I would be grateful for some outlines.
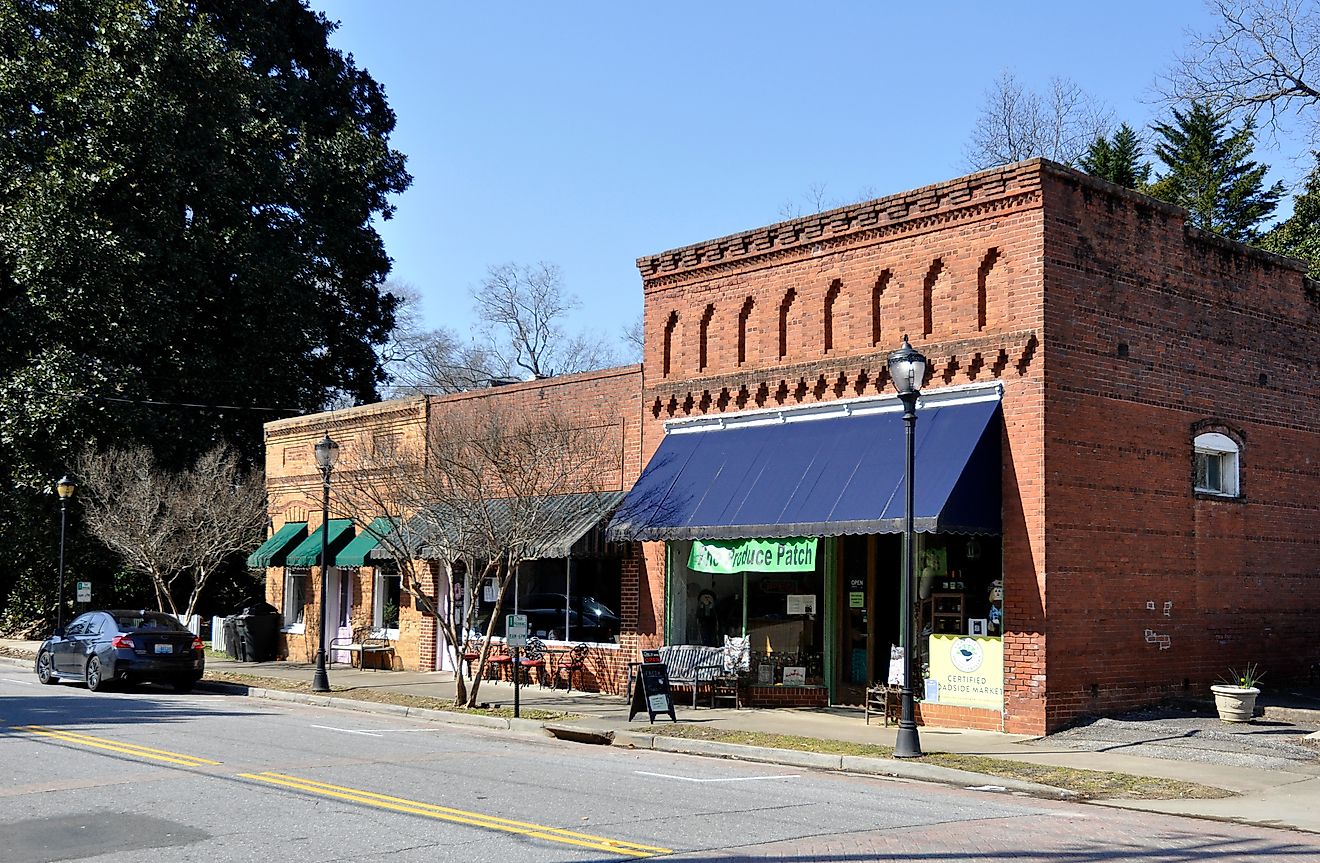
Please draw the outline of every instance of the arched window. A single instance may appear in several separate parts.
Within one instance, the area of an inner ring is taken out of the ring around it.
[[[824,349],[827,354],[835,348],[834,329],[835,306],[841,293],[842,282],[836,279],[831,284],[825,296],[823,312],[823,337]]]
[[[1204,432],[1196,436],[1194,442],[1194,488],[1196,492],[1231,497],[1239,496],[1240,448],[1238,443],[1226,435],[1218,432]]]
[[[789,336],[788,332],[791,309],[796,297],[796,292],[794,288],[789,288],[784,297],[779,310],[779,326],[778,359],[784,359],[788,356],[789,348]]]
[[[713,304],[709,304],[706,309],[701,319],[699,327],[699,343],[698,370],[702,372],[706,371],[709,365],[708,360],[708,350],[709,328],[716,309]]]
[[[669,317],[666,323],[663,334],[662,375],[668,377],[671,372],[673,353],[673,337],[678,324],[678,313],[674,310]]]
[[[747,297],[738,317],[737,342],[737,364],[741,367],[747,360],[747,346],[749,321],[753,310],[753,297]]]

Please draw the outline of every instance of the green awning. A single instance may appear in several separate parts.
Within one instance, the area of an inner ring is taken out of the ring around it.
[[[307,532],[306,522],[289,522],[284,525],[247,557],[247,567],[253,569],[262,569],[275,566],[283,566],[288,552],[305,539]]]
[[[323,526],[312,533],[288,555],[285,561],[285,567],[308,567],[320,565]],[[328,553],[332,562],[338,553],[353,537],[353,523],[351,519],[331,519],[329,523],[328,540]]]
[[[334,565],[340,567],[359,567],[373,565],[368,558],[369,553],[376,548],[384,537],[395,529],[397,521],[388,517],[376,517],[370,525],[347,544],[334,557]]]

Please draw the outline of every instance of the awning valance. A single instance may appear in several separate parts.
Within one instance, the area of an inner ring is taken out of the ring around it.
[[[248,568],[257,569],[284,565],[285,556],[307,536],[307,522],[290,522],[285,524],[248,556],[247,561]]]
[[[288,555],[285,561],[285,567],[308,567],[320,565],[322,545],[322,532],[326,526],[321,526],[314,531]],[[338,553],[353,537],[353,523],[351,519],[333,519],[329,521],[328,541],[328,556],[332,562]]]
[[[902,532],[904,519],[905,429],[900,406],[892,401],[871,401],[861,404],[838,403],[810,411],[756,412],[745,422],[733,417],[671,428],[609,525],[609,537],[618,540],[742,539]],[[917,531],[997,534],[1001,531],[999,397],[998,391],[930,401],[919,409],[916,430],[914,527]]]
[[[372,565],[368,554],[378,547],[382,539],[392,532],[396,526],[396,520],[388,517],[376,517],[372,523],[344,546],[333,558],[333,565],[340,567],[359,567]]]

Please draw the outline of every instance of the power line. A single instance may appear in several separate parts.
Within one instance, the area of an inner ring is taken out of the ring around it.
[[[103,395],[52,390],[46,390],[50,395],[67,396],[80,399],[149,406],[177,407],[202,410],[225,411],[246,411],[300,415],[307,413],[304,409],[281,407],[228,405],[178,402],[154,399],[136,399]]]

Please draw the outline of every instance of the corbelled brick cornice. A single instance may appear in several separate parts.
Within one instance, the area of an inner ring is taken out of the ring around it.
[[[1042,167],[1051,163],[1037,159],[967,175],[961,178],[772,225],[644,257],[636,261],[647,290],[706,275],[714,268],[727,269],[746,267],[750,262],[789,251],[808,252],[819,247],[916,230],[1039,200]]]

